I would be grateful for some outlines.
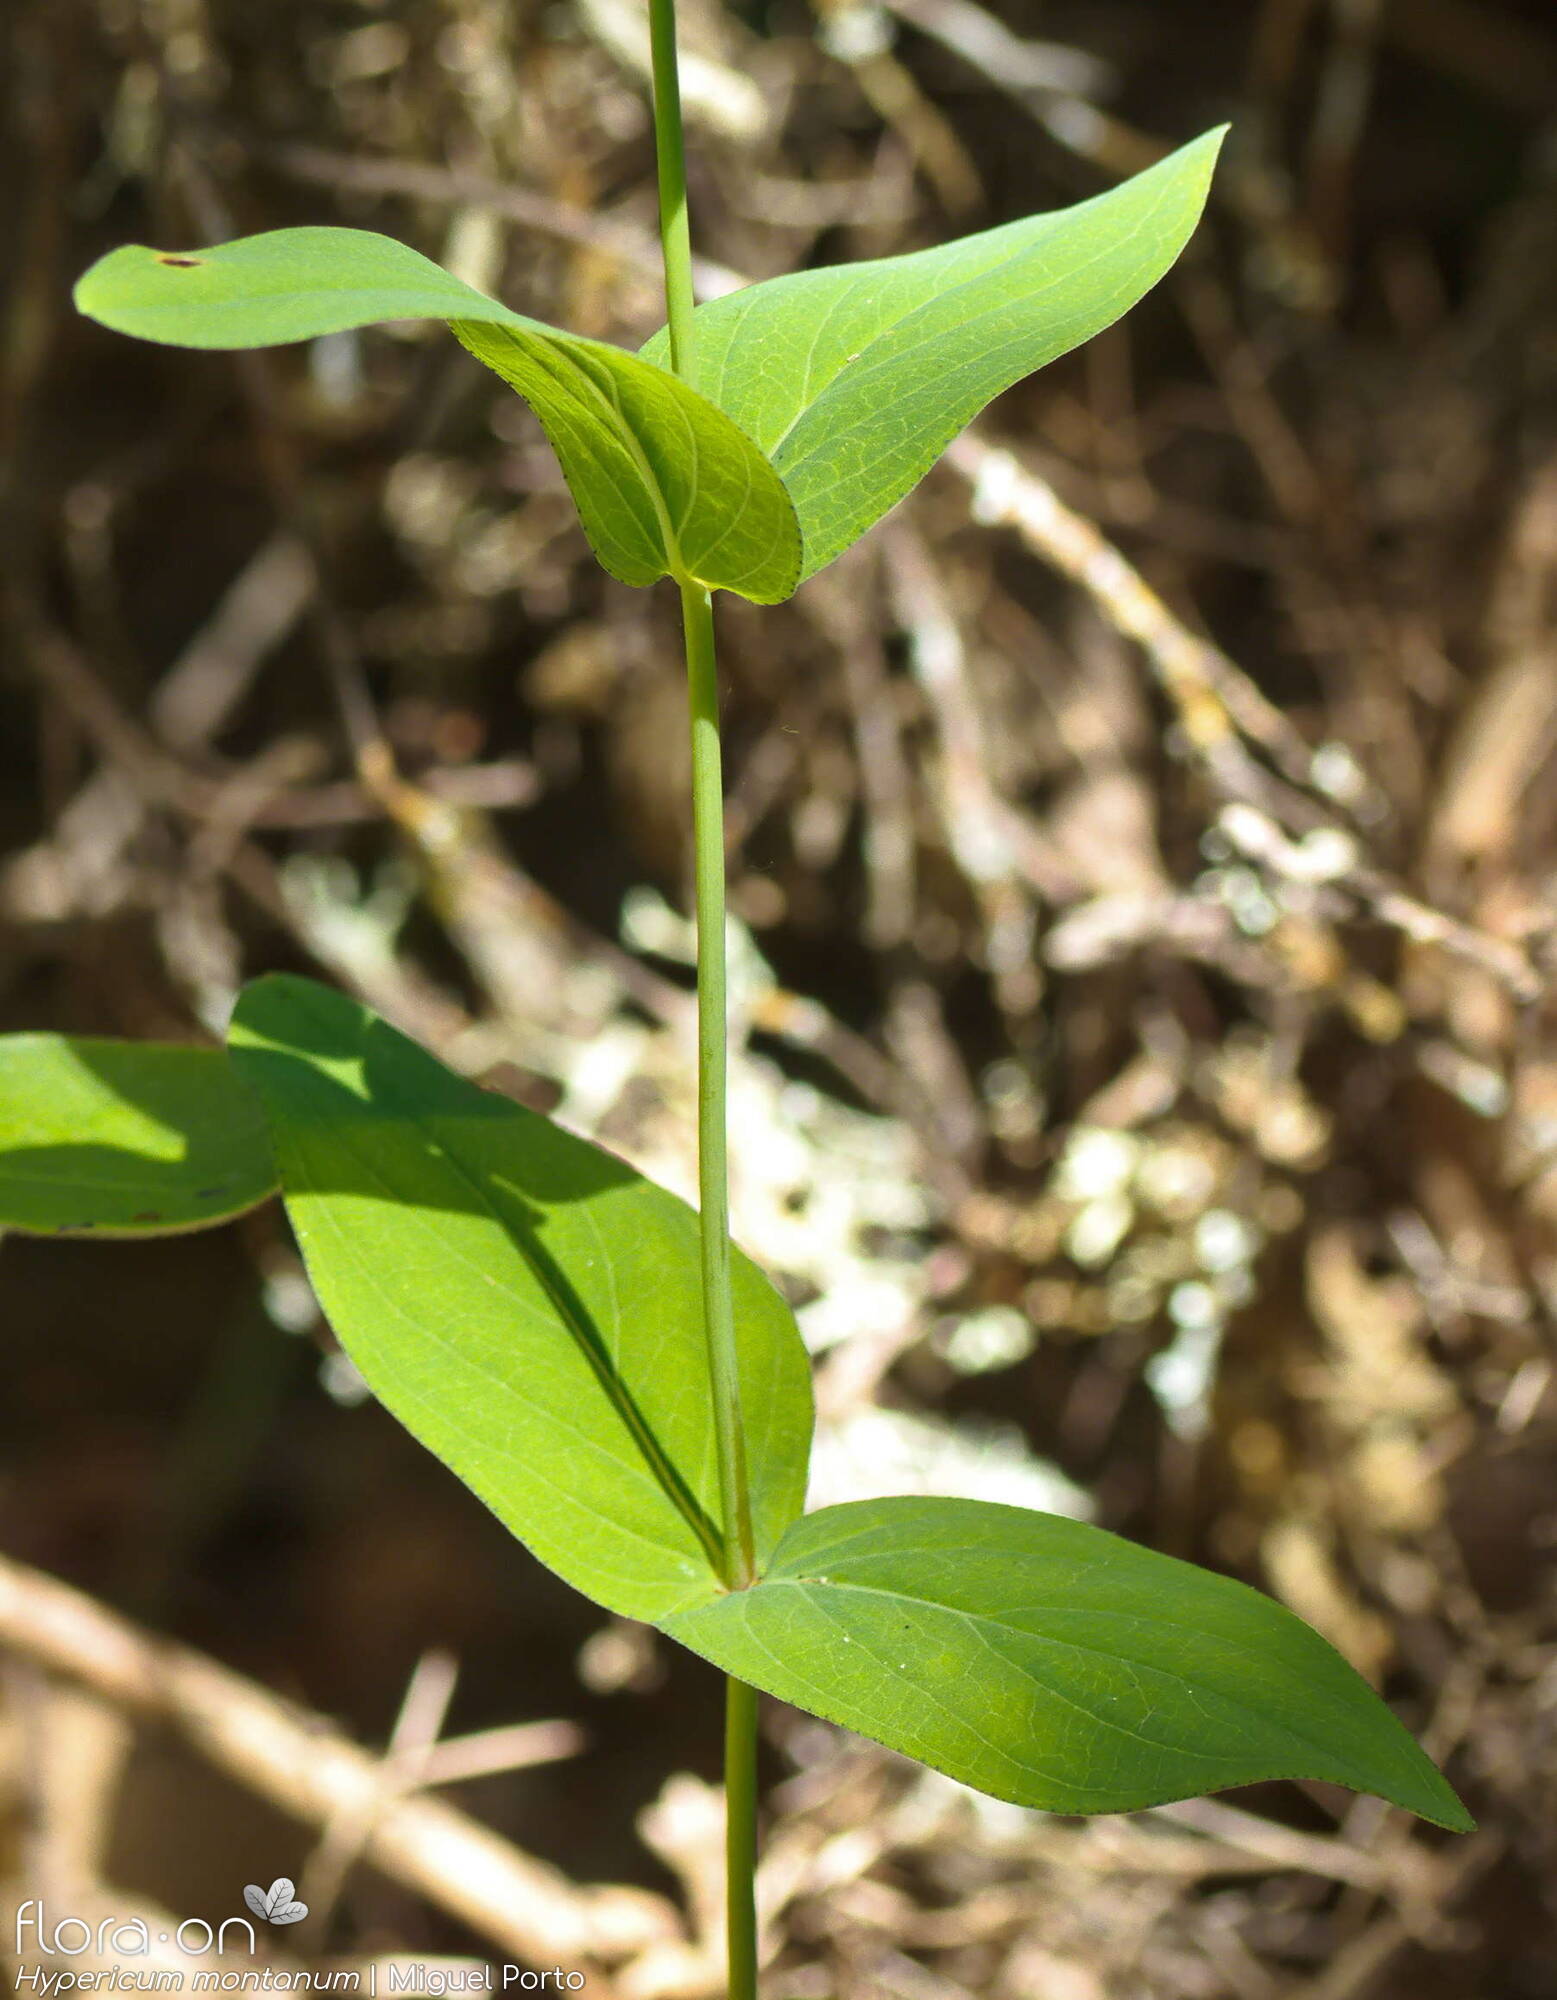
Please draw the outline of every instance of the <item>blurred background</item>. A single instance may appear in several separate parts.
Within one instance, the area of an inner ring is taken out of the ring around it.
[[[704,293],[808,265],[910,249],[1092,194],[1222,118],[1234,123],[1207,221],[1179,270],[1120,326],[1002,399],[888,523],[779,610],[721,601],[737,995],[736,1230],[794,1299],[819,1368],[818,1498],[936,1489],[1065,1510],[1259,1584],[1319,1627],[1396,1704],[1483,1821],[1457,1841],[1325,1786],[1275,1785],[1122,1821],[1072,1822],[1000,1807],[802,1716],[768,1715],[770,2000],[1362,2000],[1556,1992],[1557,1076],[1551,1009],[1557,666],[1557,23],[1544,0],[682,1],[694,223]],[[684,710],[674,599],[601,576],[534,419],[436,326],[377,329],[256,356],[193,355],[124,341],[72,315],[70,285],[120,241],[179,248],[310,220],[385,230],[533,315],[634,346],[659,325],[645,19],[633,0],[10,0],[0,22],[0,703],[0,1027],[189,1039],[217,1034],[243,978],[286,967],[342,984],[463,1069],[571,1122],[684,1192],[693,1184]],[[216,1921],[284,1873],[313,1911],[270,1947],[279,1966],[470,1954],[586,1968],[595,2000],[717,1995],[716,1677],[567,1591],[374,1406],[321,1324],[277,1208],[214,1234],[144,1247],[6,1241],[0,1449],[0,1900]]]

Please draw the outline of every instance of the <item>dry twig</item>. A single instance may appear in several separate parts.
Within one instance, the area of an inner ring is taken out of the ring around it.
[[[613,1989],[600,1967],[677,1933],[679,1920],[667,1902],[644,1891],[610,1887],[581,1889],[560,1872],[525,1854],[454,1808],[422,1796],[396,1796],[396,1781],[380,1761],[336,1733],[322,1718],[300,1710],[196,1652],[143,1632],[76,1591],[27,1566],[0,1557],[0,1646],[86,1688],[138,1717],[169,1723],[212,1763],[289,1814],[321,1826],[344,1822],[363,1829],[364,1858],[526,1962],[589,1964],[591,1991],[609,1995]]]

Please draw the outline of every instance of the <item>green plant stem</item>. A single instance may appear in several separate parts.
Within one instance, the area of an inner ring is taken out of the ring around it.
[[[693,298],[690,243],[674,0],[649,0],[660,229],[672,368],[676,374],[690,381],[693,373]]]
[[[757,1947],[755,1894],[756,1842],[756,1749],[757,1695],[754,1689],[732,1677],[727,1679],[725,1752],[727,1833],[726,1838],[727,1879],[726,1884],[728,2000],[757,2000]]]
[[[686,579],[680,580],[691,720],[698,980],[700,1225],[705,1327],[718,1442],[725,1580],[734,1589],[754,1583],[756,1573],[731,1299],[726,1108],[727,1034],[723,788],[712,606],[709,590]],[[691,369],[693,302],[674,0],[649,0],[662,246],[673,371],[685,378]]]
[[[738,1590],[755,1581],[756,1573],[731,1303],[726,1110],[727,1024],[723,791],[711,594],[699,585],[684,581],[681,587],[691,715],[698,965],[700,1231],[705,1327],[715,1408],[727,1583]],[[726,1682],[725,1784],[726,1814],[727,2000],[757,2000],[755,1896],[756,1834],[756,1691],[731,1675]]]
[[[731,1298],[726,1110],[727,1026],[723,789],[712,607],[708,590],[685,581],[681,589],[690,707],[697,934],[699,1171],[700,1221],[705,1328],[716,1419],[726,1580],[733,1589],[755,1582],[756,1572]]]
[[[755,1583],[756,1567],[732,1308],[728,1211],[726,898],[722,765],[712,604],[709,590],[684,578],[680,582],[690,710],[697,943],[699,1217],[705,1333],[716,1422],[725,1579],[733,1590]],[[650,0],[660,223],[672,371],[686,380],[693,376],[693,298],[674,0]],[[727,1965],[727,2000],[757,2000],[756,1904],[756,1691],[732,1675],[727,1679],[725,1744]]]

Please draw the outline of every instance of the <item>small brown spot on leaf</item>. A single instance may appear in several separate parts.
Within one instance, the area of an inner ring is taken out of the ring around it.
[[[204,262],[202,258],[184,256],[167,253],[159,253],[157,258],[158,262],[166,266],[181,268],[196,268]]]
[[[132,1221],[137,1224],[153,1224],[162,1220],[161,1211],[141,1211],[133,1215]]]

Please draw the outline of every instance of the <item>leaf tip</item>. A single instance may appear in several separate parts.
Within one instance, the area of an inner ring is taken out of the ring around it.
[[[144,288],[150,274],[155,268],[191,269],[205,265],[206,257],[189,252],[161,252],[144,245],[121,245],[95,260],[79,278],[72,291],[72,302],[78,312],[110,330],[139,337],[157,338],[145,331],[142,321],[147,300]]]
[[[1438,1767],[1392,1712],[1388,1711],[1395,1752],[1388,1767],[1369,1758],[1330,1774],[1353,1790],[1377,1796],[1423,1820],[1456,1834],[1476,1832],[1477,1823]],[[1317,1772],[1292,1772],[1293,1776],[1316,1776]]]
[[[72,303],[76,310],[84,316],[96,320],[100,318],[94,307],[94,298],[97,290],[96,280],[105,259],[99,258],[77,279],[71,294]]]
[[[1478,1830],[1478,1823],[1440,1773],[1434,1769],[1438,1782],[1433,1789],[1432,1803],[1407,1803],[1407,1809],[1450,1832],[1467,1835]]]
[[[1209,191],[1209,186],[1221,153],[1232,128],[1231,121],[1225,121],[1184,144],[1176,154],[1169,157],[1183,163],[1193,163],[1199,170],[1197,177],[1203,195]]]

